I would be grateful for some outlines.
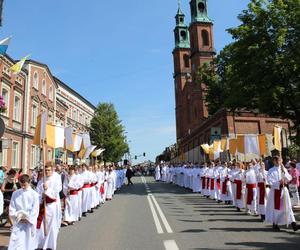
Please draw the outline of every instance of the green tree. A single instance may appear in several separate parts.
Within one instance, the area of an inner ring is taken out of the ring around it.
[[[211,113],[215,112],[217,108],[228,108],[234,110],[238,108],[258,109],[260,112],[290,120],[295,124],[293,128],[296,133],[296,143],[300,146],[300,33],[300,0],[251,0],[247,9],[242,12],[238,17],[241,23],[238,27],[227,30],[233,37],[234,41],[223,49],[217,58],[209,65],[203,66],[199,71],[199,81],[207,83],[207,103],[212,105]]]
[[[104,162],[118,162],[121,158],[129,149],[124,132],[124,127],[119,119],[116,111],[113,104],[107,103],[100,103],[97,107],[94,117],[91,122],[90,132],[92,143],[97,146],[105,149],[103,154],[103,158]]]

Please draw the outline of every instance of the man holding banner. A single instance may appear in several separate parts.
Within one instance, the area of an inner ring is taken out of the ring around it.
[[[266,222],[273,224],[274,231],[280,231],[279,225],[287,225],[291,224],[294,231],[297,231],[298,229],[292,208],[291,201],[287,187],[288,182],[292,179],[286,168],[283,166],[281,157],[275,156],[273,159],[274,167],[269,170],[268,173],[267,180],[271,187],[267,201],[266,212]]]

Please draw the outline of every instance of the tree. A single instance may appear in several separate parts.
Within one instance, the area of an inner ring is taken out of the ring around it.
[[[251,0],[248,5],[248,9],[244,10],[238,17],[241,23],[238,27],[227,30],[232,36],[235,41],[225,47],[214,61],[209,65],[203,66],[199,71],[199,81],[207,83],[207,92],[206,101],[212,105],[210,112],[215,112],[217,108],[228,108],[234,110],[240,108],[257,109],[261,112],[270,115],[292,120],[294,126],[293,128],[296,133],[295,141],[300,146],[300,33],[300,0]]]
[[[94,117],[91,122],[90,132],[92,143],[97,146],[105,149],[103,154],[103,158],[104,162],[118,162],[125,153],[129,151],[128,145],[126,142],[126,138],[124,134],[124,127],[119,119],[116,111],[113,104],[107,103],[100,103],[97,107]]]

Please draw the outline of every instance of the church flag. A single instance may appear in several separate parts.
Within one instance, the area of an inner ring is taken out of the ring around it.
[[[33,144],[36,145],[41,145],[41,142],[46,139],[46,130],[47,120],[47,116],[46,112],[42,112],[37,118],[36,126],[35,131],[34,139],[33,140]]]
[[[64,127],[57,126],[49,124],[47,124],[46,127],[46,143],[49,147],[56,148],[64,148],[64,145],[65,131]]]
[[[273,134],[274,138],[274,146],[276,150],[281,151],[282,151],[281,137],[282,127],[278,126],[276,126],[275,125]]]
[[[9,38],[6,38],[0,41],[0,55],[2,55],[6,54],[7,48],[8,50],[8,46],[11,40],[11,37],[7,37]]]
[[[21,71],[25,62],[30,56],[31,55],[27,55],[27,56],[23,58],[18,62],[12,66],[11,65],[10,69],[14,74],[19,74]]]

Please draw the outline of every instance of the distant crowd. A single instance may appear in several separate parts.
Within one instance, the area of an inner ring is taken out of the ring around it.
[[[175,184],[181,187],[189,189],[196,193],[200,193],[204,197],[208,199],[212,199],[219,203],[232,204],[239,212],[244,209],[250,215],[260,216],[261,220],[272,225],[274,231],[280,231],[279,225],[291,225],[294,231],[298,231],[299,227],[296,222],[293,210],[293,206],[300,206],[299,196],[300,168],[300,163],[294,160],[289,161],[284,165],[280,157],[276,156],[272,158],[272,165],[267,169],[264,161],[260,160],[253,160],[250,162],[241,162],[237,161],[223,162],[218,161],[201,164],[189,164],[173,165],[161,164],[156,166],[155,173],[155,177],[156,181],[161,181]]]

